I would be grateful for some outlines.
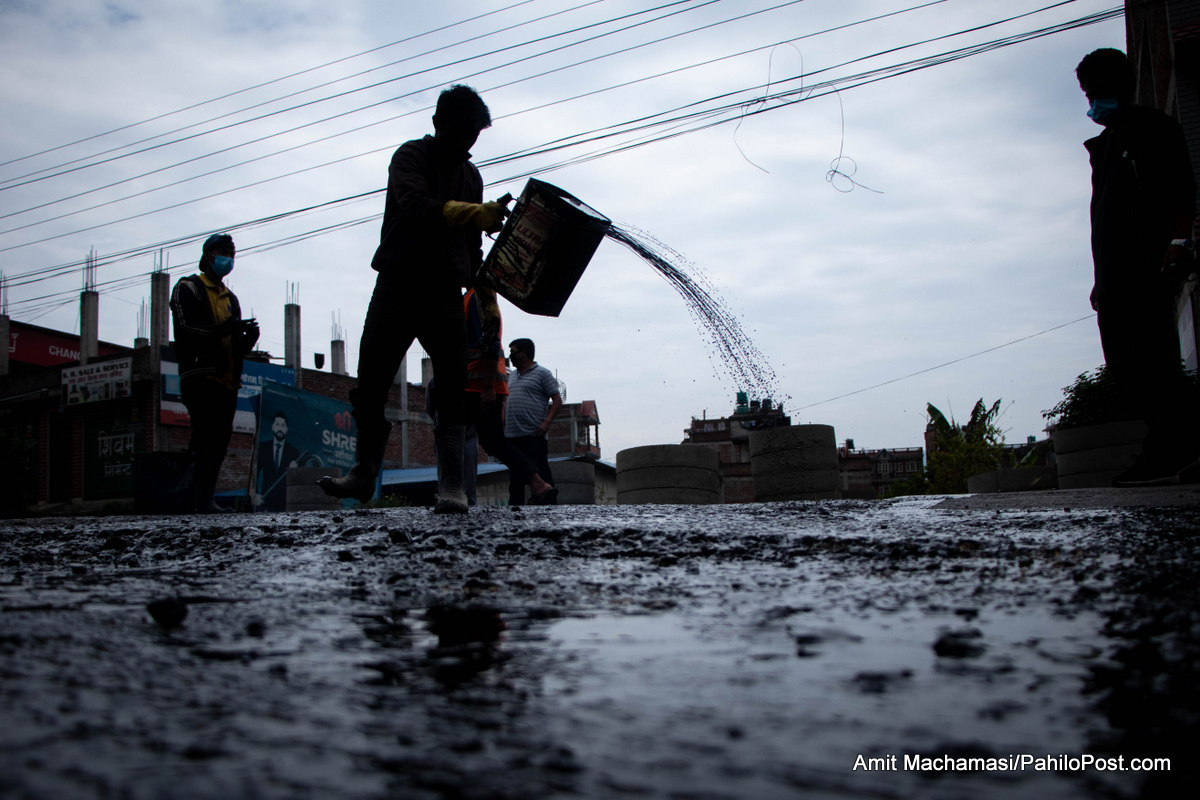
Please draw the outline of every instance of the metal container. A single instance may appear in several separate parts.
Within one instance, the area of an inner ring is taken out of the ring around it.
[[[549,316],[558,316],[611,224],[610,220],[565,191],[545,182],[530,178],[476,277],[490,282],[502,296],[527,313]]]

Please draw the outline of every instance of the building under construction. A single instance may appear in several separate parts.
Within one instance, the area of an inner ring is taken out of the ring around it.
[[[0,318],[0,336],[10,344],[0,352],[0,468],[4,487],[2,512],[9,515],[58,509],[161,511],[164,490],[184,467],[190,432],[186,410],[180,400],[168,305],[170,278],[166,270],[152,273],[149,333],[129,346],[98,340],[98,293],[86,289],[81,296],[81,336]],[[233,434],[217,486],[219,503],[244,510],[254,509],[266,488],[256,484],[256,453],[260,437],[270,435],[269,419],[261,436],[258,422],[267,408],[268,390],[330,410],[324,437],[353,458],[353,441],[348,396],[357,381],[346,372],[345,341],[333,339],[328,369],[301,366],[300,305],[291,297],[285,307],[285,357],[279,360],[259,351],[247,359]],[[404,364],[390,393],[386,414],[394,425],[385,456],[385,472],[393,476],[409,474],[396,485],[419,486],[420,471],[436,468],[431,418],[425,413],[424,386],[408,382]],[[594,400],[563,406],[548,437],[551,459],[592,464],[600,461],[599,414]],[[286,510],[329,506],[329,502],[312,483],[311,471],[332,471],[331,462],[310,449],[290,472]],[[601,462],[599,497],[611,475]],[[317,425],[313,420],[293,420],[293,431]],[[574,502],[588,502],[585,491],[576,488]],[[563,466],[563,474],[581,471]]]

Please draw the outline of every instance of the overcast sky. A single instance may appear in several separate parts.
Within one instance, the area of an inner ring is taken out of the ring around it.
[[[1002,426],[1010,443],[1043,433],[1043,416],[1075,376],[1103,362],[1090,306],[1089,169],[1082,141],[1096,134],[1072,70],[1096,46],[1125,47],[1122,16],[1026,41],[1023,36],[1116,9],[1114,0],[887,0],[485,1],[452,4],[387,0],[230,0],[196,3],[179,0],[0,0],[0,264],[12,319],[77,332],[82,261],[95,248],[103,340],[132,345],[159,245],[175,279],[193,270],[204,235],[230,229],[241,252],[229,284],[263,325],[262,348],[283,356],[283,307],[293,284],[302,306],[304,364],[328,350],[335,319],[344,331],[352,374],[373,271],[388,159],[398,143],[427,134],[438,90],[459,81],[476,87],[491,107],[495,123],[473,149],[491,196],[520,193],[529,174],[556,184],[621,224],[647,232],[683,255],[739,320],[776,377],[769,385],[740,386],[670,285],[626,249],[604,241],[560,318],[533,317],[505,304],[505,338],[534,338],[539,362],[558,373],[570,402],[596,400],[605,459],[630,446],[678,442],[692,417],[727,415],[740,388],[782,402],[795,423],[822,423],[869,449],[922,446],[927,402],[964,421],[976,399],[1003,400]],[[1011,38],[1017,43],[955,60],[936,57]],[[413,348],[409,378],[419,381],[419,349]],[[537,153],[560,139],[572,147]]]

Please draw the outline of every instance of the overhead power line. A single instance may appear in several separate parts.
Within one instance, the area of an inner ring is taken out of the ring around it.
[[[634,140],[608,145],[598,150],[491,182],[491,186],[577,164],[735,121],[745,116],[763,113],[836,91],[844,91],[888,78],[975,55],[1119,16],[1119,8],[1052,26],[922,58],[757,98],[752,101],[727,102],[715,108],[686,112],[693,104],[563,139],[480,163],[483,168],[592,143],[600,143],[619,135],[643,134],[647,131],[657,131]],[[355,202],[383,192],[382,188],[222,227],[219,230],[234,231],[257,227],[320,210]],[[106,266],[160,250],[197,241],[215,231],[209,230],[172,240],[130,249],[102,259]],[[73,262],[29,271],[8,279],[9,286],[20,286],[69,273],[80,268],[82,262]],[[262,245],[273,248],[380,218],[378,213]],[[837,68],[829,67],[783,81],[795,81]],[[709,100],[719,100],[751,90],[716,95]],[[842,66],[882,55],[874,54],[844,62]],[[0,249],[1,253],[35,243],[25,243]],[[75,231],[42,240],[47,241],[80,232]],[[891,53],[913,45],[906,45],[882,53]],[[770,105],[769,101],[781,101],[786,103]]]
[[[891,385],[998,351],[1094,318],[1096,314],[1092,313],[1074,320],[998,345],[895,378],[820,401],[799,407],[796,411],[802,411]]]
[[[425,68],[331,95],[301,103],[167,141],[148,145],[132,152],[101,159],[84,164],[66,166],[48,175],[28,176],[11,179],[0,187],[3,191],[47,180],[196,139],[216,132],[238,127],[387,85],[449,67],[463,64],[581,32],[681,5],[697,3],[688,8],[668,12],[660,16],[517,59],[454,79],[449,82],[465,80],[495,69],[512,66],[535,58],[539,58],[683,13],[718,3],[724,0],[672,0],[665,4],[499,48],[454,61]],[[107,188],[190,163],[283,134],[290,133],[415,95],[429,89],[421,89],[365,105],[347,112],[339,113],[208,153],[100,188]],[[787,5],[794,5],[805,0],[791,0]]]
[[[520,0],[511,5],[439,27],[354,54],[336,59],[212,98],[159,114],[106,131],[0,163],[0,167],[7,166],[145,125],[256,90],[358,58],[501,13],[532,3],[537,0]],[[590,5],[603,0],[592,0],[584,5]],[[222,115],[205,121],[209,122],[227,115]]]
[[[782,104],[790,104],[859,86],[1036,38],[1103,21],[1123,13],[1119,8],[1091,15],[1061,24],[862,73],[808,85],[803,82],[816,75],[918,46],[994,27],[1069,4],[1075,0],[1064,0],[1039,9],[952,33],[892,48],[782,80],[778,84],[799,83],[796,88],[761,96],[757,87],[736,90],[633,120],[575,134],[520,151],[480,162],[482,168],[654,130],[673,129],[670,134],[652,135],[512,176],[504,180],[512,180],[581,163],[774,110]],[[389,149],[388,145],[221,191],[91,226],[1,248],[3,252],[55,240],[174,209],[242,189],[340,163]],[[935,3],[925,3],[896,12],[828,29],[811,36],[924,8]],[[1,232],[8,233],[42,223],[35,223]],[[722,100],[728,101],[718,106],[704,106]],[[706,65],[721,59],[711,59],[700,63]],[[751,95],[751,100],[730,100]],[[118,201],[112,201],[92,208],[102,207]],[[132,196],[150,193],[150,189]],[[777,43],[756,49],[774,47]],[[702,125],[697,120],[710,120]]]

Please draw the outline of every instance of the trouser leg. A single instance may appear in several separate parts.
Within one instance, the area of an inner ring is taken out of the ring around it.
[[[236,391],[203,377],[188,379],[181,388],[182,397],[188,409],[191,427],[190,450],[194,461],[192,486],[189,494],[196,510],[204,512],[219,510],[214,500],[216,486],[231,436],[237,398]]]
[[[1142,450],[1153,458],[1172,450],[1193,450],[1197,445],[1196,423],[1186,405],[1185,385],[1180,358],[1179,341],[1169,303],[1163,297],[1134,298],[1118,305],[1103,304],[1098,315],[1102,344],[1108,369],[1116,382],[1123,401],[1132,415],[1146,422],[1149,430]]]
[[[504,435],[499,402],[484,404],[478,392],[469,392],[466,399],[468,421],[475,425],[480,444],[489,455],[501,461],[509,469],[510,479],[524,487],[535,472],[535,466],[525,454],[511,445]]]
[[[511,437],[507,440],[510,447],[522,455],[532,466],[534,471],[548,483],[553,484],[552,476],[548,463],[548,446],[545,438],[540,436]],[[525,483],[529,478],[519,482],[515,476],[511,476],[509,487],[509,501],[511,505],[519,505],[525,502]]]
[[[351,410],[357,425],[356,462],[347,475],[341,478],[324,476],[317,482],[327,494],[340,498],[353,498],[366,503],[374,494],[392,425],[387,420],[384,413],[390,391],[403,358],[414,338],[413,317],[403,306],[403,289],[396,280],[380,274],[368,308],[359,349],[358,385],[350,391]]]

